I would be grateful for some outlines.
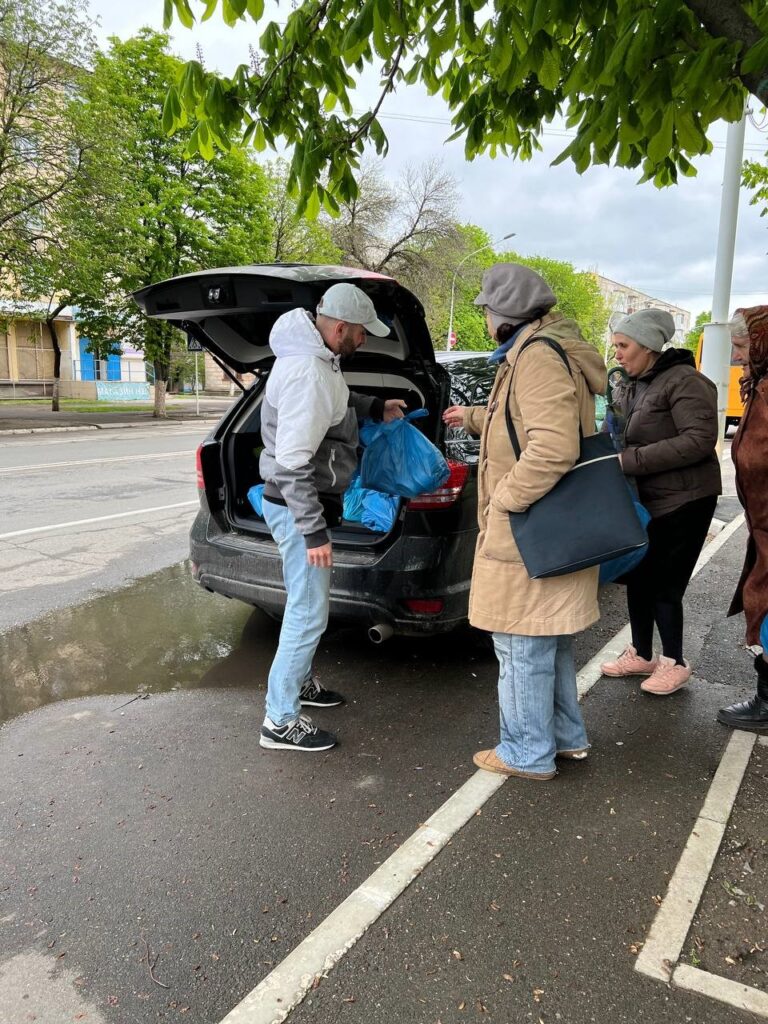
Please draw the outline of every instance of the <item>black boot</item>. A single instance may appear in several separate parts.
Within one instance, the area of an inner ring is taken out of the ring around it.
[[[717,720],[723,724],[737,729],[768,731],[768,665],[760,654],[755,659],[755,668],[757,672],[757,690],[755,696],[750,700],[733,704],[720,710],[717,715]]]

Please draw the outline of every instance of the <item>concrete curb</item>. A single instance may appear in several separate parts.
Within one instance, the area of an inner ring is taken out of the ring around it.
[[[208,426],[217,424],[220,419],[198,419],[194,417],[184,417],[176,418],[170,417],[163,420],[150,420],[137,423],[91,424],[84,424],[73,426],[62,426],[0,429],[0,436],[22,435],[87,431],[92,430],[107,430],[149,428],[159,428],[167,426],[190,423]]]

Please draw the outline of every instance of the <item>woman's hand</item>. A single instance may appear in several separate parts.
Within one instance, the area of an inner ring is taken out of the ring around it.
[[[443,414],[443,420],[446,425],[451,428],[462,428],[464,425],[464,419],[467,407],[455,405],[447,408]]]

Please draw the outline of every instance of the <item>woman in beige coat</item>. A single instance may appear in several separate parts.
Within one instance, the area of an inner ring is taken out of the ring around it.
[[[500,741],[495,749],[480,751],[473,759],[480,768],[500,774],[546,781],[555,775],[555,757],[585,759],[589,744],[578,704],[572,635],[598,620],[597,567],[560,577],[530,580],[512,535],[508,512],[522,512],[550,491],[579,458],[579,425],[585,434],[595,433],[595,394],[605,390],[606,372],[601,356],[583,339],[576,323],[551,310],[557,300],[545,281],[535,272],[518,264],[502,263],[486,271],[476,304],[484,306],[489,332],[500,346],[490,359],[501,363],[487,407],[450,407],[443,416],[447,424],[482,436],[478,473],[479,529],[470,599],[470,623],[492,633],[499,666]],[[504,410],[508,403],[523,454],[517,462],[508,433]],[[521,346],[531,338],[550,338],[566,352],[570,373],[556,352],[545,343],[529,345],[521,355]]]

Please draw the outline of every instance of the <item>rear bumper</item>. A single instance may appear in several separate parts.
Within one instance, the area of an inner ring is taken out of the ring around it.
[[[473,534],[460,533],[444,537],[403,536],[380,555],[351,550],[337,549],[331,579],[330,616],[333,621],[355,624],[366,629],[374,625],[387,624],[400,635],[421,636],[450,631],[466,623],[474,538]],[[275,617],[282,617],[286,600],[280,559],[273,542],[236,534],[219,534],[208,513],[201,511],[192,529],[190,555],[196,567],[195,578],[201,586],[211,591],[259,607]],[[440,598],[444,603],[440,614],[418,615],[409,612],[401,602],[410,599]]]

